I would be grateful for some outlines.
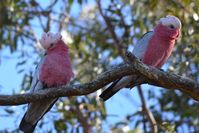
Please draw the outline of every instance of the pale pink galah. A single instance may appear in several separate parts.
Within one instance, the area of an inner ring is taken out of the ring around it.
[[[146,64],[157,68],[161,68],[162,66],[167,60],[171,54],[175,43],[180,34],[181,24],[180,20],[177,17],[173,16],[166,16],[168,17],[161,18],[158,23],[156,27],[155,26],[154,31],[148,32],[142,36],[142,37],[135,45],[133,50],[133,54],[140,59]],[[116,81],[104,91],[103,90],[102,94],[99,96],[105,101],[111,97],[121,89],[125,87],[129,87],[132,83],[132,82],[136,82],[136,80],[135,76],[127,76],[120,79]]]
[[[30,93],[33,93],[39,90],[46,89],[44,88],[51,87],[55,87],[68,84],[73,76],[74,76],[71,65],[69,54],[69,49],[67,45],[62,41],[62,37],[59,33],[55,34],[49,32],[47,33],[43,33],[42,37],[40,41],[40,42],[42,46],[46,51],[45,55],[43,57],[38,65],[34,75],[30,90]],[[27,111],[21,121],[19,128],[23,131],[27,133],[29,133],[33,132],[38,122],[51,108],[57,100],[57,98],[55,99],[47,99],[32,103],[29,104],[28,107]]]

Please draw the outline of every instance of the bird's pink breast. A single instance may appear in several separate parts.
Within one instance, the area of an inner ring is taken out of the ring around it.
[[[153,67],[161,68],[161,67],[166,61],[170,55],[172,51],[174,44],[173,42],[168,42],[166,45],[166,43],[159,40],[157,40],[154,38],[152,38],[149,43],[148,49],[147,50],[144,56],[143,62],[148,65],[155,66]],[[160,45],[155,45],[157,44],[162,44]]]
[[[157,26],[154,32],[155,32],[151,39],[150,40],[143,58],[143,62],[148,65],[155,66],[153,67],[161,68],[162,66],[167,60],[171,54],[175,43],[176,38],[177,40],[178,34],[179,34],[177,30],[175,30],[169,31],[171,30],[164,27],[162,25],[158,25],[160,26]]]
[[[65,50],[60,49],[49,52],[48,52],[45,59],[40,71],[39,79],[45,84],[49,87],[53,86],[64,85],[68,83],[74,75],[72,71],[71,64],[69,56],[68,50]]]

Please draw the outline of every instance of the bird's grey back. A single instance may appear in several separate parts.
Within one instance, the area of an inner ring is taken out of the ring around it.
[[[145,33],[137,42],[134,46],[134,48],[132,52],[137,58],[142,59],[147,48],[149,41],[151,38],[154,32],[152,31],[148,31],[150,32]]]

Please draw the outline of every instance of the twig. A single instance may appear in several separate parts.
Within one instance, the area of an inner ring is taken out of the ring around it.
[[[156,121],[152,113],[147,107],[143,93],[141,86],[139,86],[141,85],[137,86],[139,95],[140,95],[140,97],[142,104],[142,108],[144,112],[145,112],[148,119],[151,125],[152,131],[152,133],[157,133],[158,131],[158,129]]]
[[[103,13],[101,5],[100,0],[97,0],[97,2],[99,10],[100,13],[106,23],[108,29],[111,34],[114,41],[114,43],[117,50],[118,48],[119,56],[120,54],[125,61],[126,59],[125,54],[123,50],[124,46],[123,48],[122,42],[117,38],[117,35],[116,35],[114,26],[112,25],[110,19]]]
[[[87,118],[83,115],[82,111],[81,111],[79,106],[74,106],[76,107],[71,109],[76,115],[83,128],[83,132],[86,133],[91,133],[92,128],[88,121],[87,122]]]

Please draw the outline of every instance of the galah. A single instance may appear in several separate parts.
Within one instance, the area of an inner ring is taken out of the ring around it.
[[[69,55],[69,49],[67,45],[62,41],[62,37],[59,33],[55,34],[50,32],[46,33],[42,33],[42,38],[40,40],[41,46],[46,50],[45,54],[38,65],[34,75],[32,83],[30,89],[30,93],[33,93],[40,90],[50,87],[55,87],[68,84],[74,75],[72,70],[71,63]],[[19,128],[26,133],[29,133],[33,132],[38,122],[52,107],[57,100],[58,98],[54,99],[46,99],[32,103],[29,104],[26,112],[24,116],[21,121]]]
[[[132,53],[144,63],[150,66],[156,67],[157,68],[161,68],[162,66],[167,60],[171,54],[176,40],[177,40],[180,34],[181,24],[181,22],[177,17],[173,16],[166,16],[168,17],[161,18],[156,26],[153,31],[148,32],[144,34],[141,38],[135,45]],[[126,76],[122,78],[117,80],[110,85],[105,91],[104,90],[100,96],[104,101],[105,101],[111,97],[121,89],[127,87],[128,87],[133,83],[131,82],[136,82],[137,77],[133,76]]]

